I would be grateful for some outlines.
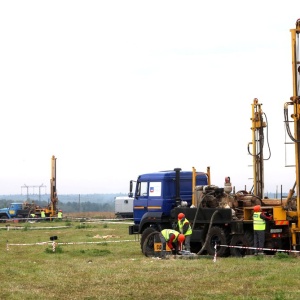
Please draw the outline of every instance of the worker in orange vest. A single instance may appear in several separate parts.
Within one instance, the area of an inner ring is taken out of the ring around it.
[[[184,240],[185,245],[185,249],[190,252],[190,242],[192,233],[192,229],[189,221],[186,219],[185,214],[181,213],[179,213],[178,216],[178,223],[179,232],[185,236],[185,242]]]
[[[262,248],[264,248],[265,238],[266,219],[267,220],[271,220],[272,216],[262,212],[260,204],[253,207],[254,214],[253,212],[253,221],[254,239],[255,255],[260,254],[264,254]]]

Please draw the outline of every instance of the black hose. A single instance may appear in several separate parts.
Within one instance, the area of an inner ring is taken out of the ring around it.
[[[215,215],[219,212],[218,211],[217,209],[213,214],[211,218],[208,230],[205,241],[202,247],[197,254],[198,255],[199,255],[205,250],[208,239],[212,225]]]
[[[205,197],[210,195],[215,193],[214,192],[214,191],[211,192],[207,194],[203,194],[203,195],[200,200],[200,202],[196,205],[198,205],[196,213],[193,221],[192,229],[193,231],[196,222],[199,210],[202,202]]]

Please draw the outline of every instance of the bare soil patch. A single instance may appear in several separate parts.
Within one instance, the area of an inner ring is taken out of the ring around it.
[[[72,213],[64,213],[65,218],[66,217],[81,218],[92,218],[109,219],[114,219],[115,217],[115,213],[113,212],[74,212]]]

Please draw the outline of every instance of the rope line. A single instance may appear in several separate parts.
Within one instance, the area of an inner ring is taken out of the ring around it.
[[[97,244],[112,243],[131,242],[135,242],[135,240],[123,240],[119,241],[107,241],[89,242],[55,242],[56,245],[74,245],[91,244]],[[6,249],[9,250],[9,246],[24,246],[47,245],[52,245],[55,243],[51,241],[49,241],[47,242],[28,243],[11,243],[13,244],[7,243],[6,245]]]
[[[281,252],[298,253],[300,253],[300,251],[296,250],[287,250],[271,248],[262,248],[252,247],[240,246],[224,245],[218,245],[221,247],[237,248],[242,249],[249,249],[262,251],[266,251]]]

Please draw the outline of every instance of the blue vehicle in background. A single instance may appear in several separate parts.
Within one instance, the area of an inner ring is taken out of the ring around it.
[[[6,222],[6,220],[13,219],[20,219],[29,218],[31,213],[33,212],[33,208],[31,204],[25,203],[11,203],[9,207],[0,209],[0,221],[2,222]]]

